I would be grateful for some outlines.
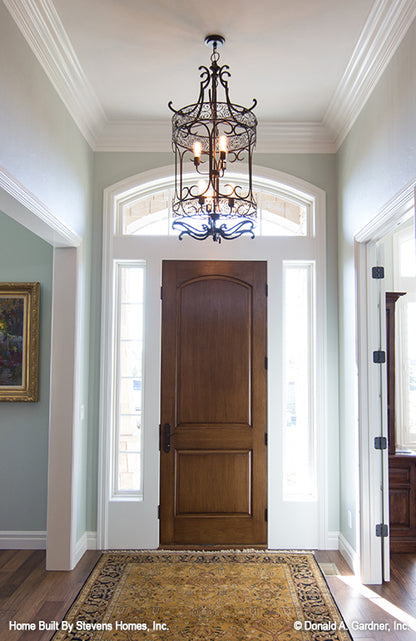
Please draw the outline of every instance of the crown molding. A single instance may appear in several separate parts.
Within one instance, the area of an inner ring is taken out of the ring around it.
[[[258,153],[335,153],[350,130],[416,15],[416,0],[375,0],[347,67],[329,105],[322,122],[260,122],[257,149]],[[109,120],[93,89],[84,73],[52,0],[2,0],[82,133],[94,151],[146,151],[165,152],[170,151],[170,123],[166,121],[133,120],[129,121]]]
[[[373,5],[347,67],[333,96],[323,119],[323,125],[334,136],[336,149],[340,147],[371,94],[405,35],[416,15],[416,0],[376,0]]]
[[[59,219],[30,191],[2,166],[0,166],[0,188],[15,200],[23,206],[22,208],[10,207],[0,199],[4,212],[18,222],[23,225],[55,247],[77,247],[81,245],[82,238]]]
[[[82,68],[58,14],[51,0],[3,0],[6,7],[65,105],[87,142],[93,147],[96,139],[105,122],[105,113]]]
[[[256,153],[332,153],[336,151],[334,141],[326,128],[320,123],[312,123],[297,122],[289,123],[267,122],[260,122],[258,126],[258,138],[256,148]],[[171,152],[171,121],[167,120],[129,121],[107,121],[94,147],[94,151]]]
[[[416,178],[416,175],[407,185],[391,198],[377,214],[362,228],[355,234],[354,240],[361,243],[379,240],[396,229],[399,223],[414,215]]]
[[[94,151],[118,151],[141,152],[171,152],[171,122],[169,118],[165,120],[107,120],[102,129],[99,137],[96,141],[94,147]]]
[[[330,132],[322,123],[312,122],[260,122],[258,126],[258,138],[256,149],[257,153],[336,153],[335,142]]]

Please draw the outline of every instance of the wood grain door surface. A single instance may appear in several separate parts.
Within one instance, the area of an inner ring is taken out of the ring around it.
[[[267,346],[266,263],[255,261],[164,261],[162,283],[162,330],[160,540],[160,544],[267,544],[266,508],[267,504],[267,379],[266,362]],[[170,452],[163,436],[170,430]]]

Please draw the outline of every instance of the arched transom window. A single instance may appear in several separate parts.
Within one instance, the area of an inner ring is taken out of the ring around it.
[[[256,197],[258,207],[257,222],[255,230],[256,236],[313,236],[313,209],[310,202],[301,195],[271,189],[266,189],[257,184]],[[161,236],[178,235],[178,231],[171,228],[173,220],[171,206],[173,195],[173,186],[167,185],[162,189],[138,195],[132,200],[128,199],[120,205],[118,215],[118,235],[157,235]]]

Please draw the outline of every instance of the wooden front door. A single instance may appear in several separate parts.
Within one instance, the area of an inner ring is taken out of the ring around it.
[[[161,475],[160,544],[192,544],[267,544],[266,508],[267,504],[267,376],[266,263],[254,261],[164,261],[162,283]]]

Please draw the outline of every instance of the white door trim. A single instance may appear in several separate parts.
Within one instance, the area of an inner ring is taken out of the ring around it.
[[[156,267],[152,273],[156,275],[161,258],[178,258],[178,247],[181,247],[181,258],[212,259],[224,258],[238,260],[251,259],[274,260],[273,238],[259,238],[254,241],[242,239],[227,249],[222,244],[220,254],[216,243],[198,243],[187,239],[179,246],[176,238],[150,237],[119,237],[116,223],[117,213],[124,203],[170,184],[173,176],[173,167],[169,166],[130,177],[104,190],[103,230],[101,368],[98,500],[97,546],[107,550],[109,543],[108,528],[110,488],[110,470],[111,438],[109,434],[108,419],[112,414],[111,389],[113,327],[112,323],[113,311],[114,260],[145,260]],[[276,184],[281,191],[305,197],[315,206],[316,239],[302,239],[302,247],[314,245],[317,275],[317,282],[323,285],[318,288],[316,304],[318,316],[317,368],[320,373],[317,402],[321,419],[318,447],[323,464],[319,465],[319,514],[316,526],[316,538],[313,547],[325,548],[329,539],[327,493],[328,489],[327,468],[327,384],[325,376],[327,356],[326,347],[326,226],[325,211],[326,195],[324,191],[300,179],[285,173],[255,166],[254,176],[266,188]],[[152,423],[149,428],[157,430],[159,412],[156,398],[152,403]],[[269,530],[273,521],[278,522],[278,515],[273,515],[273,510],[269,508]],[[269,456],[269,470],[273,467],[270,453],[273,447],[273,438],[270,434]],[[146,459],[158,460],[156,450],[146,453]],[[293,255],[288,255],[286,259],[304,258],[300,249]],[[152,364],[153,376],[157,377],[159,364]],[[152,325],[156,327],[160,321],[155,311]],[[152,535],[150,547],[157,545],[157,539]],[[153,361],[157,360],[159,351],[154,351]],[[156,514],[156,498],[151,512]],[[273,292],[269,290],[269,301],[271,305]],[[150,435],[150,442],[154,449],[154,437]],[[273,537],[269,536],[269,545],[273,545]],[[290,245],[292,239],[288,238],[285,244]],[[143,514],[150,512],[143,506]],[[151,496],[154,491],[152,482]]]
[[[78,430],[78,414],[76,410],[78,399],[79,377],[74,376],[80,356],[78,334],[82,325],[79,321],[80,305],[79,291],[80,273],[80,256],[82,249],[82,239],[29,190],[4,168],[0,166],[0,209],[8,216],[31,231],[54,247],[52,307],[51,348],[50,414],[49,425],[48,488],[47,517],[47,567],[51,570],[72,570],[80,558],[76,551],[77,544],[76,537],[75,512],[76,490],[74,473],[73,446]]]
[[[81,237],[55,215],[31,192],[4,168],[0,166],[0,209],[11,218],[24,226],[54,247],[78,247],[81,243]]]
[[[357,326],[358,397],[359,425],[359,475],[360,549],[361,581],[366,584],[378,584],[383,582],[383,566],[380,539],[375,536],[375,525],[382,522],[382,503],[388,510],[388,476],[387,455],[383,457],[383,464],[386,481],[383,488],[383,497],[380,496],[381,470],[380,453],[374,449],[374,437],[380,435],[380,427],[386,423],[385,411],[379,400],[380,389],[385,391],[385,383],[380,388],[380,365],[375,365],[372,361],[372,350],[381,349],[380,341],[385,339],[384,332],[380,332],[379,320],[377,315],[378,303],[375,286],[370,273],[371,267],[377,265],[376,242],[388,234],[398,225],[414,214],[414,190],[415,180],[412,180],[382,208],[374,218],[355,235],[355,264],[357,288],[356,294]],[[386,399],[384,398],[384,408],[386,408]]]

